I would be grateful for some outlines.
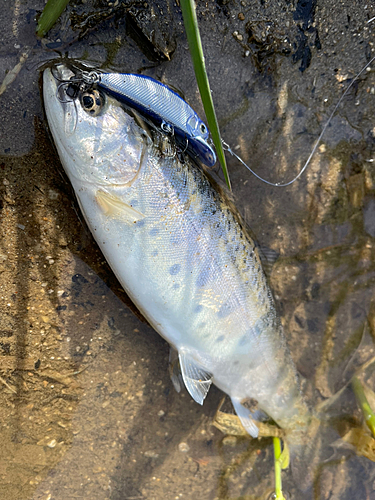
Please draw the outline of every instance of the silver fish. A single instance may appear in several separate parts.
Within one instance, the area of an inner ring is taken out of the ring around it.
[[[244,403],[251,398],[257,401],[259,407],[284,429],[305,429],[308,411],[301,394],[295,367],[285,342],[283,331],[256,247],[244,228],[232,204],[223,193],[214,186],[201,169],[187,159],[183,164],[173,152],[173,142],[162,133],[153,130],[153,140],[113,96],[103,94],[99,112],[93,115],[86,108],[89,100],[77,95],[72,101],[57,95],[58,83],[49,68],[43,74],[44,102],[48,122],[63,166],[72,183],[84,217],[108,262],[125,290],[156,331],[168,341],[178,353],[183,381],[194,400],[202,404],[212,382],[229,396],[245,429],[253,436],[258,436],[258,429],[251,413]],[[71,71],[61,64],[57,69],[61,80],[71,77]],[[85,90],[85,97],[95,90]],[[60,87],[60,92],[66,92],[66,87]]]
[[[190,154],[209,167],[213,167],[216,162],[216,155],[214,149],[209,143],[209,130],[190,105],[168,86],[148,76],[134,74],[97,72],[82,72],[82,78],[89,84],[95,84],[119,100],[138,110],[158,123],[165,131],[169,130],[175,134],[176,138],[183,148],[187,147]]]

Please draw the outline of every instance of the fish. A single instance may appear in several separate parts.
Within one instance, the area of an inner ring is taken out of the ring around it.
[[[61,163],[72,184],[82,213],[101,250],[125,291],[151,325],[171,346],[177,354],[183,382],[194,400],[202,405],[212,383],[228,395],[243,426],[252,437],[259,436],[256,420],[261,415],[250,408],[255,399],[259,409],[286,431],[286,440],[292,450],[301,450],[302,436],[309,424],[310,412],[301,391],[298,375],[286,342],[282,326],[257,248],[228,195],[193,161],[187,157],[182,162],[176,153],[173,138],[156,128],[149,134],[123,104],[110,93],[95,94],[96,89],[86,89],[72,99],[65,99],[66,87],[57,84],[74,76],[69,68],[60,63],[52,73],[49,67],[43,72],[43,94],[46,117]],[[101,109],[90,112],[92,101]]]
[[[189,104],[179,95],[168,86],[148,76],[135,74],[89,71],[83,71],[81,76],[87,84],[94,85],[112,95],[119,100],[136,109],[162,127],[165,132],[174,133],[181,147],[187,149],[188,153],[208,167],[213,167],[216,162],[216,154],[209,141],[210,136],[208,128]]]

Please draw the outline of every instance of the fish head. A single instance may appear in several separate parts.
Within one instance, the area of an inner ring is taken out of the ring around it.
[[[85,182],[93,182],[100,185],[123,185],[130,184],[136,179],[151,141],[145,130],[137,123],[134,117],[126,111],[118,101],[97,89],[84,83],[74,71],[63,64],[59,64],[51,68],[45,69],[43,75],[43,90],[44,104],[49,126],[61,160],[68,176],[77,178]]]

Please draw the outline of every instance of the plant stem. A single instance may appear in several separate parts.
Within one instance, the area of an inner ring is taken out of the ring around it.
[[[282,455],[281,446],[281,442],[279,438],[273,436],[274,453],[275,475],[275,493],[276,495],[275,500],[285,500],[285,499],[282,493],[282,481],[281,476],[282,466],[282,462],[281,453]]]
[[[186,33],[195,73],[205,112],[208,124],[217,153],[224,175],[227,185],[231,189],[230,181],[223,149],[222,144],[221,137],[214,107],[206,69],[196,13],[194,0],[181,0],[180,3]]]
[[[362,385],[358,378],[354,376],[351,381],[351,384],[356,397],[358,403],[363,413],[365,421],[371,432],[374,438],[375,436],[375,415],[372,410],[365,395]]]

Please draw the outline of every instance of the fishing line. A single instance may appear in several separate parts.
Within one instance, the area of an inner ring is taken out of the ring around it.
[[[222,139],[222,143],[225,150],[238,159],[254,176],[263,182],[269,185],[276,187],[285,187],[290,185],[296,181],[305,171],[309,164],[325,132],[337,110],[345,97],[354,84],[365,70],[366,70],[375,59],[375,55],[361,70],[355,77],[351,82],[348,87],[342,95],[332,112],[322,130],[308,158],[306,162],[300,171],[291,181],[284,183],[274,183],[265,179],[260,176],[254,171],[235,153],[233,151],[227,143]]]

